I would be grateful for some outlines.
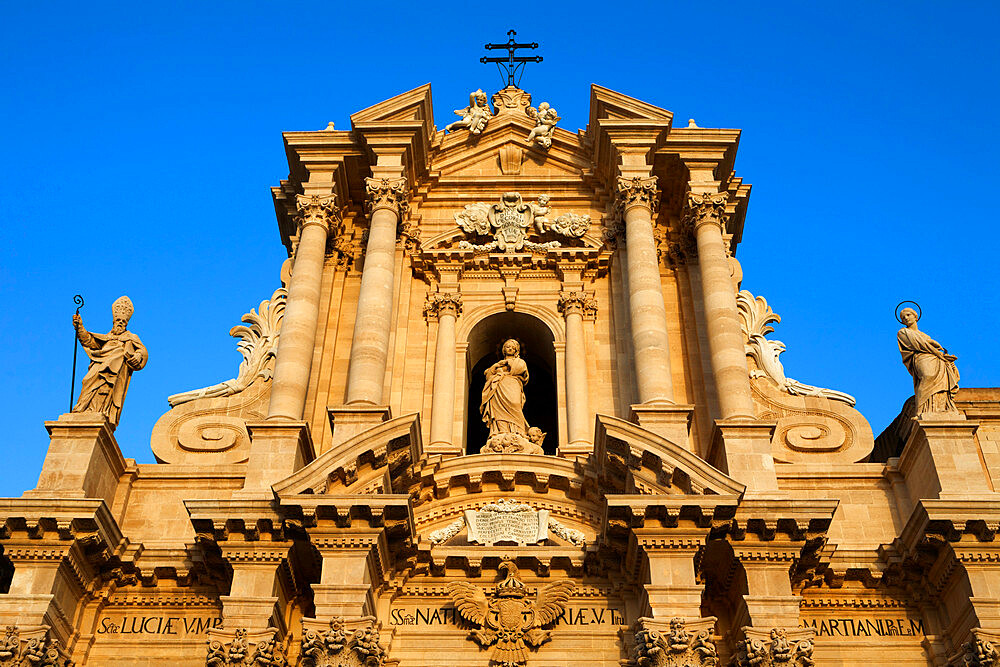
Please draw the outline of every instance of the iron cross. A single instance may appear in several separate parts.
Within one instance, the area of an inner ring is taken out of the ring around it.
[[[502,49],[508,50],[508,57],[481,57],[481,63],[497,63],[498,70],[502,67],[507,75],[507,86],[519,85],[520,77],[523,73],[524,64],[530,62],[542,62],[543,58],[539,56],[515,56],[516,49],[524,48],[533,49],[538,48],[538,43],[517,43],[515,39],[516,31],[510,29],[507,33],[509,37],[508,42],[499,44],[491,43],[484,44],[487,50]],[[517,77],[517,82],[515,85],[515,77]]]

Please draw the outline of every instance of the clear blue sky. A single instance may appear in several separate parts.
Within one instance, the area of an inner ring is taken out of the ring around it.
[[[900,299],[917,299],[925,310],[921,326],[958,356],[963,386],[1000,386],[994,193],[998,180],[997,3],[796,3],[468,3],[403,5],[388,3],[6,3],[0,10],[0,119],[3,135],[0,162],[0,322],[5,335],[0,401],[2,420],[0,497],[33,487],[48,443],[43,423],[67,411],[74,293],[85,295],[84,321],[92,330],[108,331],[110,302],[127,292],[137,307],[130,326],[150,349],[150,364],[133,378],[117,437],[126,456],[150,462],[149,435],[170,394],[233,378],[240,358],[227,330],[275,289],[283,256],[268,189],[288,174],[279,132],[349,126],[349,114],[401,92],[431,81],[438,127],[445,126],[473,89],[497,90],[497,72],[478,62],[484,41],[504,41],[507,28],[540,45],[546,62],[528,69],[521,86],[557,107],[568,130],[585,127],[592,81],[672,110],[679,125],[693,116],[701,126],[743,128],[737,173],[754,185],[740,258],[745,272],[744,288],[765,296],[784,319],[773,336],[788,344],[783,360],[789,377],[853,393],[878,434],[913,390],[895,346],[893,308]]]

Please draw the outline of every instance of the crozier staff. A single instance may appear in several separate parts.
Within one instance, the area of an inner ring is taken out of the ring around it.
[[[148,358],[147,349],[136,335],[125,328],[134,311],[132,303],[127,296],[122,296],[112,304],[113,327],[108,334],[91,333],[85,329],[79,314],[73,315],[73,323],[77,337],[91,361],[87,372],[82,381],[81,394],[71,412],[98,412],[105,415],[113,427],[118,424],[124,399],[132,372],[144,368]]]
[[[898,331],[897,340],[903,363],[913,378],[916,414],[930,413],[957,412],[954,397],[958,390],[959,372],[954,362],[957,357],[948,353],[939,343],[917,328],[919,316],[916,310],[906,307],[899,314],[899,321],[906,326]]]

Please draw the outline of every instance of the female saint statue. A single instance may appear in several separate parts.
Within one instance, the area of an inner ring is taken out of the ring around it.
[[[913,308],[904,308],[900,313],[899,317],[905,328],[900,329],[897,335],[898,344],[903,363],[913,377],[916,414],[958,412],[953,399],[958,389],[959,373],[955,364],[956,356],[950,354],[936,341],[917,329],[918,314]]]
[[[529,377],[527,365],[520,357],[520,345],[515,339],[507,339],[501,348],[504,358],[490,366],[485,372],[486,379],[482,394],[480,412],[489,429],[489,436],[482,452],[508,452],[541,453],[540,442],[536,443],[528,437],[528,427],[523,412],[525,401],[524,387]]]

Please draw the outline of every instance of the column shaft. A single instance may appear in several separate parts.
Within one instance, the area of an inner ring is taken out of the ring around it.
[[[754,412],[742,332],[739,320],[735,293],[722,235],[721,223],[718,218],[712,219],[702,217],[696,223],[695,232],[711,363],[722,418],[754,418]]]
[[[590,442],[591,431],[588,401],[588,386],[582,312],[580,305],[565,310],[566,337],[565,350],[565,372],[567,411],[568,443],[572,445]]]
[[[455,403],[455,343],[456,313],[454,307],[442,307],[439,311],[433,380],[430,433],[430,445],[452,444],[454,425]]]
[[[282,321],[268,413],[268,418],[285,418],[298,420],[302,418],[314,350],[318,319],[322,277],[329,226],[325,216],[333,212],[333,197],[320,198],[300,196],[299,211],[303,217],[288,290],[287,303]]]
[[[633,349],[639,398],[639,403],[660,402],[673,402],[673,393],[665,308],[653,230],[652,215],[650,208],[636,205],[626,208],[625,215],[629,302]]]
[[[392,316],[396,234],[402,204],[397,201],[404,197],[405,179],[394,181],[369,179],[367,185],[370,202],[375,202],[369,218],[369,233],[355,322],[347,387],[347,404],[382,405]]]

